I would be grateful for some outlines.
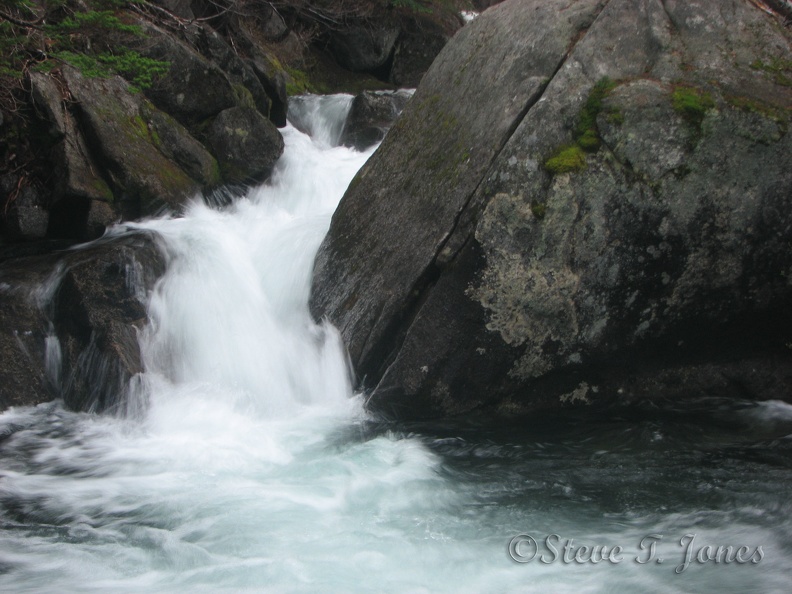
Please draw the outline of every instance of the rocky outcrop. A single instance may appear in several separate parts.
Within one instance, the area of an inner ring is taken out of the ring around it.
[[[114,195],[107,182],[99,173],[100,169],[94,160],[74,116],[67,106],[68,92],[63,81],[45,73],[33,72],[30,76],[31,95],[35,106],[42,114],[48,125],[47,133],[52,143],[50,154],[57,177],[54,187],[55,198],[51,204],[47,201],[40,201],[39,230],[28,229],[21,230],[20,236],[43,238],[48,232],[54,236],[73,234],[85,239],[92,238],[88,222],[88,213],[93,207],[95,224],[103,228],[117,218],[112,210],[101,207],[113,201]]]
[[[0,374],[0,410],[16,405],[33,405],[60,397],[69,409],[83,411],[123,410],[131,380],[143,370],[137,334],[146,322],[146,305],[149,293],[165,267],[165,260],[152,235],[137,233],[105,240],[82,249],[59,255],[49,255],[11,260],[0,265],[0,350],[3,360]]]
[[[39,20],[9,7],[21,20],[9,25],[20,38],[29,34],[23,22],[46,21],[51,34],[31,37],[23,52],[8,63],[20,66],[17,74],[0,73],[9,92],[0,97],[0,187],[4,188],[0,221],[0,242],[55,238],[76,241],[93,240],[115,221],[153,215],[165,207],[175,211],[191,195],[222,193],[220,185],[258,182],[269,168],[257,158],[230,168],[226,152],[224,172],[234,171],[224,178],[210,144],[240,155],[249,143],[236,133],[221,139],[217,135],[229,128],[213,121],[222,113],[238,108],[252,109],[278,126],[286,126],[288,96],[308,92],[349,92],[417,81],[445,40],[461,25],[456,13],[466,0],[433,5],[428,12],[366,0],[353,4],[309,6],[302,2],[240,3],[168,0],[160,2],[115,6],[106,11],[93,2],[70,4],[67,10],[44,14],[44,6],[29,7]],[[262,137],[273,141],[263,152],[267,158],[280,150],[282,140],[269,131]],[[345,70],[335,61],[331,47],[339,61],[356,72]]]
[[[95,149],[110,179],[122,215],[128,219],[155,212],[164,205],[176,208],[205,184],[216,184],[220,181],[214,159],[182,126],[155,108],[139,94],[129,92],[128,84],[119,77],[107,78],[87,78],[74,69],[65,67],[63,74],[88,140]],[[193,179],[179,164],[168,158],[166,152],[181,159],[198,179]]]
[[[287,122],[288,102],[288,95],[286,87],[287,74],[280,68],[263,52],[250,45],[252,56],[250,65],[268,95],[270,102],[269,118],[276,126],[281,127],[285,126]]]
[[[16,259],[17,266],[11,266],[7,263],[0,264],[0,356],[2,360],[0,367],[0,411],[13,406],[31,405],[51,400],[55,397],[54,376],[48,373],[45,365],[49,322],[36,300],[35,289],[47,280],[52,271],[51,260],[41,263],[40,259]]]
[[[146,36],[132,46],[148,58],[168,62],[168,73],[159,79],[156,84],[146,91],[146,95],[158,108],[167,113],[188,128],[194,130],[195,126],[228,108],[238,106],[239,100],[229,79],[217,64],[207,59],[182,40],[141,18],[137,23]]]
[[[265,88],[251,65],[237,55],[224,39],[217,32],[206,27],[196,30],[194,37],[196,46],[200,49],[206,57],[219,66],[228,77],[237,96],[237,104],[258,110],[265,117],[270,116],[270,107],[271,101]]]
[[[355,97],[350,108],[340,139],[341,144],[360,150],[364,150],[381,141],[403,110],[412,95],[408,90],[398,91],[365,91]]]
[[[153,214],[164,208],[176,210],[189,198],[199,192],[211,190],[223,183],[237,184],[258,182],[264,179],[283,150],[283,141],[278,131],[259,110],[269,110],[269,101],[254,71],[226,56],[225,62],[234,63],[240,70],[231,69],[249,86],[239,83],[239,102],[246,106],[223,109],[196,129],[203,143],[173,117],[156,107],[120,77],[88,78],[72,67],[63,67],[58,74],[31,73],[31,88],[34,101],[48,127],[53,143],[51,151],[59,180],[53,201],[42,207],[44,235],[90,239],[100,236],[108,224],[120,219],[127,220]],[[36,221],[27,214],[27,194],[21,194],[16,212],[20,213],[27,237],[33,236]],[[205,106],[195,111],[183,104],[180,113],[183,121],[193,123],[214,110]],[[197,79],[200,72],[182,72],[184,79]],[[220,42],[216,40],[212,45],[219,54]]]
[[[25,238],[40,239],[46,236],[49,223],[49,212],[46,207],[48,202],[41,189],[30,186],[21,186],[21,179],[18,175],[8,174],[0,177],[0,192],[5,196],[14,196],[12,206],[6,210],[5,224],[7,235],[12,238]]]
[[[326,316],[341,329],[357,374],[371,391],[370,408],[400,417],[448,415],[486,406],[513,411],[641,397],[729,394],[762,398],[788,398],[792,384],[792,357],[788,348],[791,253],[792,138],[788,133],[792,93],[785,79],[791,35],[772,17],[743,0],[691,4],[634,0],[580,0],[573,2],[507,1],[488,10],[460,32],[438,57],[399,121],[349,187],[317,258],[311,308],[316,317]]]

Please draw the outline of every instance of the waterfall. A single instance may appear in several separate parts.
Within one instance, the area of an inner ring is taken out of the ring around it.
[[[395,427],[368,418],[350,383],[344,351],[335,328],[311,320],[307,306],[313,260],[336,205],[353,176],[371,154],[336,146],[350,97],[301,98],[292,115],[296,124],[282,130],[287,148],[270,181],[222,209],[194,200],[183,216],[146,221],[137,226],[160,234],[167,251],[168,269],[149,300],[149,325],[140,337],[146,371],[135,384],[136,414],[123,418],[66,412],[57,402],[0,414],[0,590],[12,592],[466,592],[697,592],[786,592],[792,576],[787,554],[792,543],[791,468],[792,406],[781,403],[722,403],[717,414],[668,411],[662,418],[653,407],[637,412],[484,422],[471,419]],[[685,560],[681,538],[695,533],[695,554],[705,546],[764,547],[759,564],[699,562],[695,557],[682,573],[674,572]],[[622,547],[622,561],[593,563],[574,559],[581,546]],[[657,544],[652,563],[638,563],[649,557],[641,542]],[[534,560],[528,535],[543,547]],[[544,546],[557,542],[560,557]],[[574,556],[563,558],[565,543]],[[60,357],[55,343],[50,358]]]

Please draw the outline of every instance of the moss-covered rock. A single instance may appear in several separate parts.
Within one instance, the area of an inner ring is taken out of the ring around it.
[[[146,213],[152,213],[164,206],[177,208],[201,187],[201,183],[191,177],[175,162],[166,156],[167,152],[185,162],[193,158],[197,164],[195,171],[211,169],[211,156],[175,121],[161,114],[138,93],[131,93],[127,83],[118,77],[105,79],[85,77],[73,68],[63,68],[63,74],[75,102],[73,109],[85,132],[95,158],[108,174],[117,200],[116,204],[125,218],[134,218]],[[206,171],[206,178],[211,179],[211,171]]]

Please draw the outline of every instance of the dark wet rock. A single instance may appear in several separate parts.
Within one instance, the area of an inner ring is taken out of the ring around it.
[[[285,126],[287,122],[288,102],[288,96],[286,86],[286,75],[282,68],[278,68],[266,54],[260,51],[253,51],[253,56],[250,60],[250,65],[268,96],[270,101],[270,107],[269,118],[276,126],[281,127]]]
[[[73,251],[9,260],[0,264],[0,350],[4,363],[0,370],[0,409],[23,405],[34,405],[60,397],[70,409],[83,411],[123,411],[130,383],[143,370],[137,334],[146,322],[146,305],[150,291],[165,269],[165,259],[153,236],[142,232],[104,240]]]
[[[440,54],[396,125],[349,187],[317,257],[311,307],[316,318],[327,316],[341,331],[373,410],[402,417],[443,416],[486,406],[513,412],[636,398],[721,394],[788,399],[792,385],[792,352],[789,348],[792,254],[787,247],[792,238],[792,137],[788,132],[792,91],[766,65],[790,56],[790,35],[773,17],[742,1],[664,4],[634,0],[551,2],[534,0],[499,3],[462,29]]]
[[[47,201],[40,204],[38,216],[43,220],[43,235],[49,230],[51,235],[72,238],[85,241],[98,237],[104,232],[95,213],[89,226],[87,219],[87,211],[109,213],[104,218],[104,225],[117,219],[109,204],[114,200],[113,192],[101,173],[101,169],[92,155],[79,128],[79,124],[69,109],[64,93],[69,91],[64,81],[52,75],[33,71],[30,75],[31,95],[37,108],[48,125],[53,144],[50,153],[57,180],[54,185],[52,194]],[[49,217],[50,212],[61,213],[65,210],[72,209],[66,216]]]
[[[39,239],[45,237],[49,220],[49,214],[46,208],[47,204],[47,195],[38,187],[24,184],[22,178],[13,174],[6,174],[0,178],[0,192],[4,196],[11,197],[3,214],[5,231],[10,237],[20,239]]]
[[[259,78],[251,66],[238,56],[223,38],[215,31],[205,27],[197,30],[196,39],[196,44],[205,56],[220,67],[227,75],[237,96],[237,105],[255,108],[265,117],[269,117],[270,111],[270,99]]]
[[[447,18],[440,20],[432,15],[423,15],[419,14],[405,20],[395,48],[390,74],[390,81],[400,87],[414,88],[418,86],[422,78],[444,46],[462,25],[459,18]]]
[[[61,395],[66,405],[73,410],[99,411],[124,407],[129,381],[143,370],[137,334],[147,322],[146,309],[148,294],[165,269],[164,257],[152,235],[138,234],[97,244],[70,255],[64,263],[64,272],[51,304],[54,326],[62,351],[62,368],[60,374]]]
[[[159,79],[153,87],[146,90],[146,95],[160,109],[188,128],[193,129],[202,122],[216,115],[225,109],[238,105],[239,100],[228,78],[218,65],[207,59],[183,41],[145,20],[141,20],[137,23],[146,35],[134,48],[148,58],[169,62],[170,66],[167,74]]]
[[[351,25],[343,29],[331,32],[330,46],[334,56],[341,66],[354,72],[372,72],[384,66],[392,54],[400,29],[398,25],[389,25],[383,22],[374,22]]]
[[[107,182],[101,175],[101,171],[91,153],[74,117],[68,108],[63,94],[68,91],[63,81],[44,73],[32,72],[30,76],[31,94],[35,105],[50,128],[49,133],[52,139],[51,157],[58,181],[54,185],[54,194],[47,203],[53,203],[63,200],[75,200],[81,202],[97,201],[112,202],[114,198],[112,191]],[[79,221],[76,226],[69,230],[70,235],[79,239],[93,239],[85,235],[83,225]]]
[[[274,124],[253,108],[237,107],[222,112],[215,118],[207,132],[208,143],[218,160],[224,181],[228,183],[249,183],[265,179],[284,150],[284,141]]]
[[[365,91],[354,98],[341,135],[341,144],[360,150],[364,150],[383,139],[385,135],[401,113],[412,95],[410,91]]]
[[[15,406],[31,405],[49,401],[56,397],[56,391],[45,369],[46,338],[49,327],[49,322],[37,301],[36,288],[46,280],[52,269],[51,259],[46,260],[45,266],[41,266],[41,258],[24,259],[0,264],[0,357],[2,361],[0,368],[0,411]]]

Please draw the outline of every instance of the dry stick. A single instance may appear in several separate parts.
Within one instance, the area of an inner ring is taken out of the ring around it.
[[[38,30],[43,32],[44,29],[36,24],[37,22],[41,22],[41,19],[35,22],[30,22],[19,20],[1,11],[0,12],[0,18],[4,19],[13,24],[25,28],[30,28]]]

